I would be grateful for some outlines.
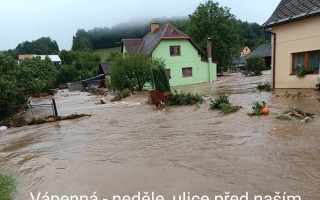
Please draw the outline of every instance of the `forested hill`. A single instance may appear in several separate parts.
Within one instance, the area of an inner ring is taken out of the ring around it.
[[[99,49],[116,47],[121,45],[121,40],[127,38],[141,38],[145,36],[150,30],[150,22],[156,22],[162,24],[166,23],[170,23],[174,25],[182,31],[185,31],[188,22],[188,18],[184,18],[166,19],[154,19],[149,21],[143,22],[129,22],[118,24],[112,27],[107,27],[99,28],[97,27],[87,31],[83,29],[79,29],[73,38],[72,46],[72,50],[85,50],[90,49],[94,50]]]
[[[189,30],[188,29],[189,20],[186,16],[185,18],[156,19],[150,21],[134,23],[130,22],[118,24],[112,27],[94,28],[87,31],[83,29],[78,29],[77,33],[73,37],[72,50],[92,50],[108,48],[116,47],[121,45],[121,40],[127,38],[141,38],[145,36],[150,30],[150,22],[156,22],[162,24],[166,23],[170,23],[182,31],[188,34]],[[237,23],[239,31],[242,34],[243,38],[242,44],[251,48],[255,47],[270,40],[270,35],[265,34],[264,32],[257,23],[242,22],[241,20],[238,20]]]

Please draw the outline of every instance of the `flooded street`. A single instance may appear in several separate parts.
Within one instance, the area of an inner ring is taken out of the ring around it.
[[[96,104],[102,97],[88,96],[88,93],[61,91],[55,96],[60,116],[79,113],[93,114],[89,117],[0,131],[0,172],[14,176],[19,182],[16,200],[30,200],[30,191],[35,194],[39,192],[57,195],[92,195],[95,190],[99,199],[109,198],[113,195],[134,195],[138,192],[153,192],[171,200],[173,195],[179,195],[184,191],[200,195],[223,195],[227,192],[232,195],[241,195],[247,192],[251,195],[273,195],[277,192],[298,195],[304,200],[320,200],[320,104],[318,100],[320,93],[314,90],[277,90],[273,92],[259,92],[256,88],[258,83],[270,81],[270,72],[260,77],[245,78],[239,74],[221,77],[217,82],[177,88],[179,90],[198,92],[207,99],[216,97],[220,91],[229,94],[231,103],[244,107],[236,113],[224,116],[217,111],[208,111],[208,101],[195,111],[195,106],[177,107],[167,107],[161,111],[145,103],[147,98],[145,94],[134,95],[120,102],[101,104]],[[292,107],[296,107],[304,111],[317,114],[311,123],[302,123],[298,120],[286,121],[278,120],[273,118]],[[270,116],[252,117],[247,116],[254,101],[267,101],[270,112]],[[286,92],[294,94],[300,91],[306,96],[301,98],[283,97]]]

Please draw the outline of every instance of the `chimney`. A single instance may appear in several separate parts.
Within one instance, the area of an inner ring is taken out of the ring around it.
[[[212,44],[211,39],[212,38],[208,37],[207,42],[207,54],[208,60],[212,60],[209,58],[212,58]]]
[[[151,33],[155,33],[159,28],[160,27],[159,23],[151,23]]]

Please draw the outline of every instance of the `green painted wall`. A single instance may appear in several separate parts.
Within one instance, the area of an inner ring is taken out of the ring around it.
[[[216,64],[212,63],[209,71],[209,63],[201,61],[201,57],[198,53],[197,49],[193,46],[189,40],[162,40],[155,49],[152,54],[152,56],[158,58],[162,58],[165,62],[167,69],[170,69],[171,73],[170,86],[176,86],[194,84],[208,82],[213,81],[217,79],[216,72]],[[181,56],[170,56],[170,46],[180,46]],[[182,69],[187,67],[192,67],[192,77],[182,77]]]

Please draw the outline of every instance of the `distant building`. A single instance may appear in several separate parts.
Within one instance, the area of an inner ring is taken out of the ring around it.
[[[320,62],[320,0],[282,0],[271,16],[262,26],[266,31],[271,32],[272,36],[272,88],[314,88],[317,83],[317,78],[320,78],[319,72]],[[295,74],[298,67],[303,67],[310,72],[303,78],[298,78]]]
[[[23,61],[26,57],[27,58],[31,59],[35,57],[40,57],[43,61],[47,56],[51,60],[54,66],[59,67],[61,66],[61,60],[59,56],[57,55],[36,55],[27,54],[23,55],[19,55],[18,60],[19,63]]]
[[[240,50],[240,57],[243,57],[249,55],[251,51],[249,47],[245,46],[246,47],[241,47]]]
[[[261,57],[265,60],[265,64],[267,69],[271,69],[271,59],[272,49],[271,44],[263,44],[261,45],[260,45],[251,52],[246,58],[255,57]]]

